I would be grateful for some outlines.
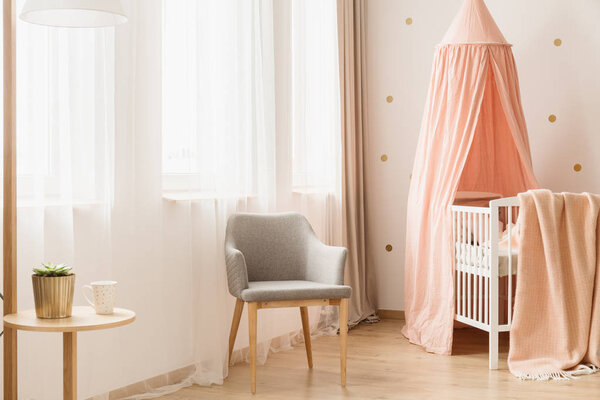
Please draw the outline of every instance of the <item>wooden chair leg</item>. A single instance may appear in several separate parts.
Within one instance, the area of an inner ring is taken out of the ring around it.
[[[231,365],[231,358],[236,338],[243,309],[244,305],[244,301],[240,299],[236,299],[236,302],[232,321],[230,333],[229,338],[229,355],[228,360]]]
[[[341,386],[344,387],[346,386],[346,370],[347,348],[348,317],[348,299],[341,299],[339,307],[339,318],[340,340],[340,356],[341,378]]]
[[[250,364],[251,384],[251,393],[256,393],[256,373],[257,351],[257,302],[248,302],[248,313],[249,341]]]
[[[307,355],[308,367],[313,369],[312,351],[309,320],[308,312],[308,308],[305,306],[301,306],[300,309],[305,345]]]

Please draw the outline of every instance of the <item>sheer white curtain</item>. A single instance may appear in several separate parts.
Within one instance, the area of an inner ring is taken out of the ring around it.
[[[110,212],[113,191],[114,87],[114,29],[74,30],[50,28],[28,24],[17,19],[17,106],[18,270],[17,281],[19,310],[33,308],[31,268],[45,261],[64,262],[72,266],[77,276],[75,304],[81,305],[80,288],[82,284],[111,275]],[[61,369],[56,367],[62,356],[60,335],[19,332],[19,396],[23,398],[58,398],[62,390]],[[89,343],[82,337],[80,358],[84,366],[89,364]],[[89,389],[92,377],[84,372],[80,376],[81,387]],[[25,0],[18,0],[16,6],[21,7]]]
[[[282,203],[303,213],[308,217],[323,241],[335,245],[342,245],[341,232],[341,142],[339,71],[337,45],[337,9],[335,0],[291,0],[287,2],[280,2],[279,6],[288,17],[287,21],[280,15],[276,17],[277,33],[286,40],[277,54],[288,85],[283,84],[279,91],[277,101],[279,119],[289,122],[277,135],[281,143],[289,139],[290,145],[279,149],[283,154],[277,170],[290,166],[290,172],[283,186],[292,193],[291,199],[284,195]],[[328,314],[328,318],[337,318],[337,308],[333,307]]]
[[[341,170],[340,147],[341,143],[340,102],[339,74],[337,32],[337,7],[335,1],[307,0],[292,0],[291,21],[291,49],[292,67],[291,76],[292,88],[293,188],[298,191],[339,193],[340,177]]]
[[[134,309],[139,317],[130,327],[79,334],[79,399],[98,395],[192,365],[194,373],[179,385],[220,383],[228,373],[227,344],[234,299],[228,294],[222,247],[227,217],[235,211],[300,211],[307,215],[320,237],[328,243],[339,243],[339,201],[335,188],[296,194],[292,183],[292,91],[276,89],[276,65],[282,68],[279,75],[285,86],[291,82],[291,26],[283,26],[274,19],[273,0],[201,1],[123,0],[130,22],[117,28],[87,29],[44,28],[19,22],[18,75],[19,208],[18,212],[19,310],[33,307],[30,268],[43,261],[65,262],[73,266],[76,274],[75,305],[84,305],[80,287],[93,280],[112,279],[118,281],[117,306]],[[61,395],[60,336],[19,333],[19,384],[21,398],[54,399]],[[270,347],[283,349],[299,338],[300,321],[297,309],[262,311],[259,322],[260,354],[264,360]],[[233,359],[243,360],[248,341],[246,319],[244,314]],[[310,322],[328,325],[330,314],[313,309]],[[310,154],[316,143],[311,138],[298,154]],[[291,2],[277,2],[276,7],[284,6],[291,22]],[[149,397],[166,392],[146,385]],[[332,141],[336,133],[327,129],[319,132]],[[294,120],[316,118],[314,110]],[[287,62],[276,63],[278,47],[281,55]],[[330,80],[337,82],[337,70]],[[327,159],[335,164],[337,155]],[[276,38],[281,33],[287,41]]]
[[[17,103],[19,199],[30,204],[86,202],[107,202],[111,200],[112,186],[112,144],[114,129],[114,29],[74,30],[50,28],[18,21],[17,47]]]
[[[271,1],[245,0],[210,0],[202,1],[185,0],[164,3],[164,30],[163,47],[164,51],[163,108],[163,160],[164,190],[169,191],[193,191],[202,197],[256,197],[268,208],[271,201],[275,177],[275,115],[272,5]]]

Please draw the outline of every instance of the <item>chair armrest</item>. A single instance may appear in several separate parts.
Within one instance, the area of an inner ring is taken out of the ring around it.
[[[237,298],[241,298],[241,292],[248,287],[248,277],[247,268],[244,257],[241,251],[230,246],[225,246],[225,258],[227,273],[228,286],[230,294]]]
[[[307,275],[306,279],[310,281],[335,285],[344,285],[344,280],[345,261],[347,253],[347,249],[343,247],[331,246],[326,245],[321,242],[315,237],[310,243],[308,247],[307,267],[306,271]]]

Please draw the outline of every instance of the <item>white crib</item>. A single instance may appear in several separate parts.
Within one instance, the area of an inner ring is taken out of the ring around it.
[[[510,222],[515,222],[520,208],[518,198],[512,197],[489,201],[489,207],[479,207],[452,205],[452,228],[453,232],[456,311],[455,319],[460,322],[489,332],[489,369],[498,369],[498,333],[510,330],[514,298],[515,280],[517,269],[517,255],[518,251],[512,243],[512,232],[515,228]],[[509,237],[506,248],[499,245],[500,238],[505,226]]]

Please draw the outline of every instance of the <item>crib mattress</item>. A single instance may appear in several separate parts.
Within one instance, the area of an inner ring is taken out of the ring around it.
[[[458,242],[456,245],[456,252],[455,257],[461,264],[475,267],[479,266],[486,269],[490,269],[490,247],[474,244],[462,243]],[[507,248],[499,248],[498,253],[498,270],[499,276],[507,276],[509,273],[509,253]],[[515,275],[518,269],[518,249],[511,249],[512,274]]]

